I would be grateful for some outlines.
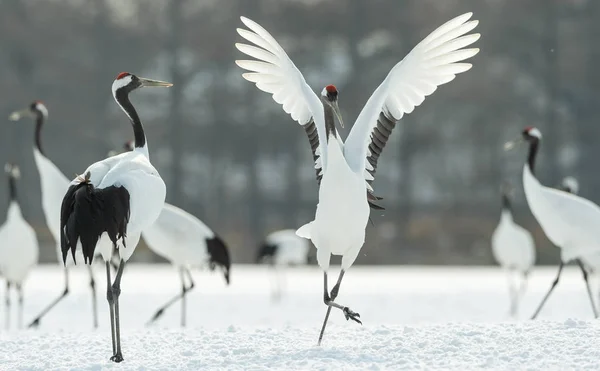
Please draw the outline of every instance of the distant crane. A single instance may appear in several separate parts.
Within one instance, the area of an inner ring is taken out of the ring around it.
[[[525,229],[514,222],[512,213],[511,198],[512,187],[508,183],[504,183],[501,189],[502,197],[502,209],[500,221],[492,236],[492,251],[495,259],[499,264],[503,268],[507,271],[508,275],[510,304],[510,310],[509,312],[512,317],[517,317],[518,305],[519,301],[525,291],[529,274],[535,262],[535,246],[534,241],[530,233]]]
[[[77,246],[82,249],[85,264],[91,264],[99,239],[109,238],[112,244],[102,244],[98,246],[106,266],[107,286],[107,296],[110,312],[113,356],[110,361],[119,362],[123,360],[120,337],[119,298],[121,292],[120,284],[124,268],[139,242],[141,232],[153,224],[158,217],[163,207],[166,194],[166,187],[158,172],[150,162],[146,136],[140,119],[129,99],[130,92],[143,87],[170,87],[170,83],[138,77],[125,71],[117,75],[112,85],[112,91],[114,99],[130,120],[132,125],[135,141],[135,147],[133,151],[107,158],[91,165],[79,176],[72,181],[63,199],[60,213],[61,247],[64,262],[70,250],[74,259]],[[111,274],[110,263],[114,248],[118,248],[120,262],[115,279],[111,286]]]
[[[382,83],[368,100],[358,117],[345,143],[341,139],[335,126],[334,115],[338,118],[341,128],[343,124],[338,105],[338,89],[333,85],[327,85],[321,92],[320,97],[313,92],[301,73],[274,38],[262,27],[250,19],[241,16],[241,20],[248,29],[237,29],[238,34],[253,45],[236,43],[237,50],[258,60],[236,60],[238,66],[251,72],[242,74],[245,79],[256,84],[257,88],[273,95],[273,99],[303,127],[309,138],[319,185],[319,200],[314,221],[303,226],[296,232],[300,236],[312,240],[317,249],[317,260],[324,273],[324,300],[327,310],[318,343],[320,344],[332,307],[341,310],[346,318],[360,323],[360,315],[349,308],[335,302],[344,275],[357,258],[365,239],[365,230],[369,217],[373,191],[370,184],[373,180],[379,157],[394,127],[404,115],[411,112],[441,85],[452,81],[456,75],[471,69],[471,64],[458,62],[473,57],[479,49],[461,49],[479,40],[479,34],[464,35],[476,27],[478,21],[468,21],[473,13],[466,13],[446,23],[434,31],[421,42],[400,62],[395,65]],[[341,270],[337,283],[329,294],[327,276],[331,254],[342,256]]]
[[[222,270],[226,284],[230,284],[230,276],[231,260],[228,248],[221,238],[200,220],[193,215],[171,204],[165,203],[159,216],[151,226],[142,231],[142,236],[148,247],[158,255],[170,261],[180,271],[181,287],[181,292],[158,309],[148,323],[149,324],[155,321],[164,314],[165,310],[177,301],[181,299],[181,327],[186,326],[186,294],[195,287],[190,271],[191,267],[208,267],[213,271],[217,266]],[[133,149],[131,141],[125,143],[124,147],[128,152]],[[186,286],[186,275],[190,286]]]
[[[523,169],[523,181],[525,193],[531,211],[551,242],[561,249],[561,261],[556,278],[531,318],[536,318],[559,281],[564,264],[575,260],[581,269],[594,315],[597,319],[598,315],[594,302],[588,280],[588,274],[582,261],[583,256],[600,253],[600,241],[596,233],[600,228],[600,207],[588,200],[567,192],[544,186],[538,181],[534,174],[536,157],[542,137],[541,131],[534,127],[526,127],[519,138],[505,144],[505,149],[509,150],[521,142],[527,142],[529,146],[528,156]]]
[[[285,267],[290,266],[299,266],[308,264],[311,258],[310,253],[310,242],[307,240],[296,235],[295,230],[291,229],[286,229],[269,233],[258,250],[256,261],[258,263],[266,263],[273,267],[274,275],[274,281],[273,299],[279,299],[282,293],[284,284],[281,270]]]
[[[36,124],[35,130],[33,151],[34,159],[40,175],[41,188],[42,208],[48,227],[55,241],[58,261],[59,263],[62,259],[62,255],[60,247],[60,212],[61,200],[69,186],[70,181],[58,168],[52,161],[47,158],[42,147],[41,130],[48,117],[48,109],[42,101],[37,100],[32,102],[27,108],[14,112],[10,115],[9,119],[13,121],[17,121],[25,117],[29,117],[34,119]],[[43,317],[47,314],[63,299],[69,294],[69,272],[68,265],[74,264],[72,259],[68,259],[67,265],[64,265],[65,284],[63,292],[44,309],[27,327],[37,327]],[[98,327],[95,281],[91,267],[88,266],[92,296],[93,322],[94,329]],[[79,260],[83,256],[79,254]]]
[[[22,286],[32,268],[34,268],[38,261],[39,248],[37,238],[33,229],[23,217],[21,211],[17,197],[17,189],[16,182],[20,177],[19,167],[8,162],[5,166],[5,171],[8,177],[9,191],[9,205],[7,214],[7,218],[4,224],[0,226],[0,274],[5,278],[6,282],[5,302],[6,306],[6,329],[9,329],[10,323],[10,292],[11,286],[14,286],[18,295],[18,327],[22,328],[23,310],[23,295]]]

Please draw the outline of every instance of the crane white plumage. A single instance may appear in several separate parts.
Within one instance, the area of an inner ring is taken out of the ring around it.
[[[495,259],[501,267],[507,271],[509,285],[510,307],[510,316],[516,317],[518,309],[518,303],[525,291],[529,274],[535,262],[535,246],[534,241],[531,235],[526,229],[515,223],[512,213],[511,195],[512,191],[512,187],[508,184],[503,184],[501,191],[502,195],[502,208],[500,221],[492,236],[492,251]]]
[[[479,34],[465,35],[477,26],[478,21],[469,21],[473,13],[467,13],[451,20],[438,28],[412,49],[404,59],[395,65],[367,102],[357,119],[345,143],[339,137],[334,122],[334,114],[343,127],[338,105],[338,92],[334,85],[327,85],[322,91],[320,97],[315,94],[283,49],[265,29],[250,19],[241,16],[241,20],[248,29],[237,29],[238,34],[253,45],[236,43],[237,50],[258,60],[237,60],[238,66],[251,72],[242,74],[245,79],[256,84],[259,89],[272,94],[273,98],[293,119],[303,126],[309,137],[319,184],[319,200],[314,221],[303,226],[297,232],[299,236],[312,240],[317,249],[317,260],[324,273],[324,302],[328,308],[320,336],[320,342],[332,307],[340,309],[346,317],[360,323],[358,314],[335,302],[344,273],[354,262],[364,242],[365,230],[369,215],[369,203],[373,199],[371,185],[377,166],[378,159],[394,127],[404,114],[410,113],[441,85],[452,81],[456,75],[471,69],[471,64],[460,62],[477,54],[479,49],[463,49],[479,39]],[[341,271],[337,282],[330,295],[327,288],[327,274],[331,254],[342,255]]]
[[[310,243],[307,239],[299,237],[294,229],[286,229],[273,232],[267,235],[258,250],[256,260],[257,263],[268,263],[273,269],[274,282],[273,299],[279,299],[282,295],[284,283],[284,279],[282,270],[289,266],[300,266],[308,264],[310,260]]]
[[[40,174],[42,209],[49,229],[55,241],[58,263],[62,262],[62,254],[60,246],[60,214],[61,200],[69,186],[70,181],[45,154],[42,144],[41,131],[48,118],[48,109],[42,101],[35,100],[27,108],[13,112],[8,118],[13,121],[18,121],[24,118],[29,117],[35,120],[35,128],[33,152],[36,165]],[[69,257],[64,267],[65,283],[62,293],[39,313],[27,327],[34,327],[38,326],[42,318],[46,315],[63,299],[69,294],[69,265],[73,265],[73,259]],[[95,281],[91,267],[87,266],[87,270],[90,277],[90,285],[92,296],[93,325],[95,329],[98,325]],[[83,255],[79,251],[77,257],[81,260]]]
[[[132,125],[135,141],[135,150],[101,160],[88,167],[81,176],[76,177],[71,183],[61,205],[61,248],[64,262],[69,251],[75,257],[75,252],[78,248],[82,250],[85,263],[91,264],[97,247],[106,265],[107,285],[107,297],[110,311],[113,354],[110,359],[115,362],[123,361],[120,338],[119,297],[121,292],[120,283],[125,265],[137,246],[142,231],[151,226],[158,217],[163,207],[166,194],[166,187],[158,172],[150,162],[147,141],[141,121],[129,98],[131,92],[142,87],[171,87],[170,83],[142,78],[123,71],[117,76],[112,85],[112,91],[114,99],[128,117]],[[120,261],[114,282],[111,283],[110,261],[113,253],[113,249],[117,249]],[[110,239],[111,244],[98,245],[98,239]]]
[[[9,192],[9,204],[5,223],[0,226],[0,273],[6,280],[5,302],[6,306],[6,330],[10,325],[10,290],[13,285],[18,295],[18,328],[22,327],[23,305],[23,285],[31,269],[34,268],[38,261],[39,249],[37,238],[34,230],[23,217],[17,197],[17,190],[16,183],[20,176],[19,167],[13,164],[7,163],[4,168],[8,178]]]
[[[561,249],[561,261],[557,275],[549,290],[533,315],[532,319],[536,318],[550,295],[558,283],[565,263],[576,261],[582,272],[590,301],[595,317],[598,317],[588,280],[588,275],[581,258],[587,255],[600,253],[600,242],[596,234],[600,227],[600,207],[589,200],[561,190],[542,185],[535,176],[535,162],[542,136],[541,131],[534,127],[526,127],[519,138],[505,144],[505,149],[509,150],[520,142],[527,142],[529,146],[528,156],[523,169],[523,181],[526,198],[532,213],[551,242]]]

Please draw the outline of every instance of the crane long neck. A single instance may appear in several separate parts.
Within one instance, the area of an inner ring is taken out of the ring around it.
[[[535,169],[534,171],[536,156],[538,151],[539,145],[539,139],[533,138],[530,142],[528,157],[527,161],[531,172],[533,174],[535,174]]]
[[[328,103],[325,102],[323,103],[324,107],[324,114],[326,134],[327,141],[328,143],[331,135],[334,139],[336,136],[335,122],[333,109],[331,107]]]
[[[123,89],[119,89],[115,95],[115,99],[122,109],[130,119],[133,128],[134,136],[134,147],[139,149],[146,147],[146,139],[144,130],[140,119],[134,107],[130,101],[128,96],[128,92]]]
[[[41,133],[42,127],[44,123],[45,118],[43,114],[38,114],[36,118],[36,124],[34,138],[35,145],[38,150],[41,154],[45,156],[45,154],[42,148],[41,141]]]
[[[511,203],[509,196],[505,193],[503,193],[502,196],[502,210],[504,211],[508,211],[510,212],[512,210]]]
[[[8,176],[9,190],[9,202],[16,201],[17,197],[16,182],[15,177],[11,175]]]

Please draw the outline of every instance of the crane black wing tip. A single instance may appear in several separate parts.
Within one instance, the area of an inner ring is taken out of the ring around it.
[[[378,210],[385,210],[385,208],[370,201],[368,201],[369,206],[371,209]]]

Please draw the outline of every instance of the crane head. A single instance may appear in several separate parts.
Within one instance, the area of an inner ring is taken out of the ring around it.
[[[528,125],[521,133],[519,137],[511,141],[505,143],[504,148],[507,151],[512,149],[521,143],[527,141],[527,142],[535,140],[538,141],[543,137],[540,130],[534,127]]]
[[[523,130],[522,135],[524,139],[528,141],[534,139],[540,140],[542,137],[540,130],[535,127],[529,126]]]
[[[35,100],[26,108],[21,110],[12,112],[9,117],[9,120],[13,121],[17,121],[24,117],[35,118],[42,118],[47,119],[48,115],[48,111],[44,103],[39,100]]]
[[[136,89],[143,87],[170,87],[173,85],[167,82],[139,77],[128,72],[122,72],[117,75],[112,85],[112,93],[116,96],[117,92],[123,91],[126,95],[127,94]]]
[[[340,110],[338,104],[338,92],[337,88],[333,85],[328,85],[321,91],[321,98],[324,103],[331,107],[331,108],[337,117],[340,125],[343,129],[344,126]]]

